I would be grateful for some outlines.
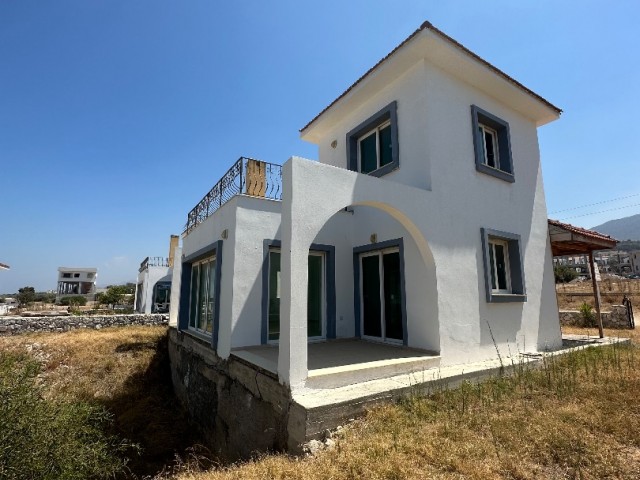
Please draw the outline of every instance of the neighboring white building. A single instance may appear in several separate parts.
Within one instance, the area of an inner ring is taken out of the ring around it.
[[[139,313],[163,313],[169,311],[171,286],[175,250],[178,246],[180,238],[176,235],[172,235],[170,240],[169,257],[147,257],[141,262],[138,275],[135,296],[135,310]]]
[[[60,267],[58,269],[58,275],[56,301],[57,302],[62,298],[66,296],[83,295],[89,300],[94,300],[97,276],[97,268]]]

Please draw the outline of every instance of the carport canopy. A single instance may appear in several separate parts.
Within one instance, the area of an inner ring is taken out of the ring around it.
[[[593,251],[611,249],[615,248],[618,242],[617,240],[605,234],[560,222],[556,220],[548,219],[548,227],[553,257],[558,256],[581,254],[588,254]]]
[[[552,252],[553,257],[560,256],[578,254],[588,254],[592,280],[600,339],[604,337],[602,322],[600,303],[600,296],[595,271],[595,264],[593,256],[593,251],[600,250],[612,249],[616,247],[618,241],[612,237],[601,233],[564,223],[554,220],[548,219],[548,229]]]

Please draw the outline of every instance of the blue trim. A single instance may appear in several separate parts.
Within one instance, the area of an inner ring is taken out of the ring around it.
[[[193,334],[199,338],[206,339],[214,350],[217,349],[220,321],[220,302],[222,255],[223,240],[219,240],[187,256],[182,259],[182,268],[180,298],[178,320],[178,330]],[[215,254],[216,255],[215,286],[215,299],[212,336],[189,330],[189,319],[191,278],[192,264]]]
[[[491,229],[481,228],[481,239],[483,258],[486,301],[489,303],[515,303],[527,301],[522,253],[520,247],[521,239],[520,235]],[[511,289],[513,293],[509,294],[499,294],[493,293],[491,286],[491,271],[490,258],[488,249],[489,243],[489,237],[492,237],[504,240],[508,243],[509,267],[509,271],[511,282]]]
[[[404,243],[403,238],[400,238],[356,247],[353,250],[354,280],[354,302],[355,328],[356,336],[361,338],[361,311],[360,306],[361,300],[360,277],[360,261],[359,263],[360,254],[395,247],[399,248],[402,299],[401,304],[403,336],[403,345],[408,345],[408,331],[406,307],[406,292],[405,273],[404,250]]]
[[[182,262],[181,280],[180,297],[178,319],[178,330],[183,331],[188,330],[189,304],[190,285],[192,268],[191,263]]]
[[[486,111],[480,108],[475,105],[471,105],[472,129],[476,170],[495,177],[510,183],[515,183],[509,128],[509,124],[505,121]],[[483,140],[478,132],[480,123],[496,130],[498,137],[498,152],[500,163],[500,168],[492,168],[484,163],[484,155]]]
[[[336,338],[336,298],[335,275],[335,245],[314,244],[310,245],[310,251],[320,251],[325,252],[325,270],[326,322],[326,338]],[[261,343],[264,344],[268,343],[268,289],[269,267],[269,252],[270,248],[281,248],[281,240],[276,240],[264,239],[263,244],[262,288],[261,317],[262,317],[261,332]]]
[[[397,101],[392,102],[347,133],[346,137],[347,157],[347,169],[358,172],[358,139],[363,135],[386,121],[390,121],[391,127],[391,133],[392,161],[388,164],[383,166],[378,169],[368,173],[368,175],[379,177],[383,176],[399,168],[399,151],[398,132],[397,109]]]

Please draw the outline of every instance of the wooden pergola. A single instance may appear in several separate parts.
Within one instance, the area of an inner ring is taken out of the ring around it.
[[[619,241],[611,237],[592,230],[585,229],[554,220],[548,219],[548,229],[553,257],[559,256],[588,254],[597,316],[598,326],[600,338],[604,338],[600,302],[600,294],[596,277],[596,268],[593,255],[594,251],[599,250],[614,249]]]

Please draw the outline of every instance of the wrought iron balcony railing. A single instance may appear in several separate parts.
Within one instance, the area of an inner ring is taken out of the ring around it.
[[[143,271],[149,267],[169,267],[170,265],[169,259],[165,257],[146,257],[141,263],[139,268],[139,272]]]
[[[185,235],[210,216],[219,208],[236,195],[245,195],[280,201],[282,197],[282,166],[246,157],[241,157],[234,164],[192,210],[189,213],[184,231]]]

